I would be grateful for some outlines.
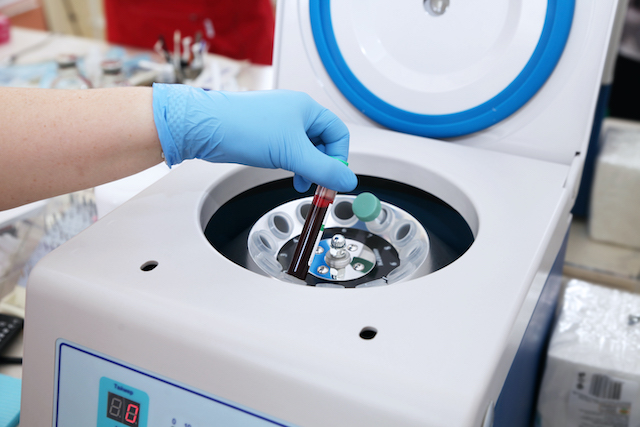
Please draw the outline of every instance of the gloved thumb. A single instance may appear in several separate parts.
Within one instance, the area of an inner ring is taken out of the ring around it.
[[[293,185],[296,191],[303,193],[307,191],[311,186],[312,183],[310,181],[298,174],[295,174],[293,180]]]

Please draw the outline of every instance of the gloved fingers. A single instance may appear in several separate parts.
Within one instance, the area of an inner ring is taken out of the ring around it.
[[[312,183],[311,182],[300,175],[299,174],[295,174],[293,180],[293,185],[295,190],[301,193],[305,192],[310,188]]]
[[[317,150],[318,150],[324,154],[326,154],[326,145],[323,144],[322,139],[321,141],[318,137],[316,141],[312,140],[311,142],[313,143]]]
[[[291,165],[291,170],[306,180],[336,191],[345,192],[353,190],[357,185],[357,179],[354,173],[342,162],[323,153],[307,140],[301,147],[301,154],[297,162]],[[296,185],[294,177],[294,186]]]
[[[347,127],[334,113],[327,109],[322,108],[318,113],[316,117],[307,130],[307,135],[309,139],[319,146],[324,145],[324,152],[328,155],[343,160],[348,160],[349,144],[349,132]]]

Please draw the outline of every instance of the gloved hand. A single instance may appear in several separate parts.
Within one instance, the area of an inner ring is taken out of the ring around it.
[[[171,85],[153,84],[153,103],[154,119],[167,164],[171,166],[184,160],[197,158],[213,162],[237,163],[266,168],[281,168],[294,172],[294,187],[301,192],[307,191],[312,182],[337,191],[351,191],[357,186],[357,179],[353,172],[339,160],[347,160],[349,143],[349,133],[345,124],[334,114],[317,103],[309,96],[300,92],[278,90],[247,92],[230,92],[208,91],[183,85]]]

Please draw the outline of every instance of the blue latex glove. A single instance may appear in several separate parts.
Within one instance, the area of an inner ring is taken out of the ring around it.
[[[294,172],[294,187],[301,192],[306,191],[312,182],[334,190],[343,192],[353,190],[357,184],[357,178],[350,169],[337,159],[347,161],[349,142],[349,133],[345,124],[334,114],[317,103],[309,96],[300,92],[278,90],[247,92],[230,92],[208,91],[183,85],[153,84],[153,103],[154,119],[167,164],[171,166],[187,159],[202,159],[213,162],[237,163],[266,168],[281,168]]]

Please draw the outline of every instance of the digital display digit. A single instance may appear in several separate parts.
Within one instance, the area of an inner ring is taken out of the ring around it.
[[[106,414],[107,418],[117,421],[127,426],[134,427],[138,427],[138,424],[140,412],[140,404],[108,391],[107,406],[107,412]]]

